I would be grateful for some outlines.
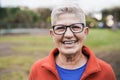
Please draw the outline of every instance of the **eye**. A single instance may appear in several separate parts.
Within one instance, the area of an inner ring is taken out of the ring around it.
[[[80,25],[74,25],[71,27],[73,31],[81,31],[82,30],[82,26]]]
[[[65,31],[66,27],[58,25],[56,25],[54,29],[54,30],[58,32]]]

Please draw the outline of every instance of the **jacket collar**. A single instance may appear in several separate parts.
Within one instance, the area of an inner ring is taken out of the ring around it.
[[[88,60],[87,64],[86,69],[81,79],[81,80],[85,80],[85,78],[94,73],[96,73],[100,71],[101,71],[101,69],[96,57],[94,54],[88,47],[85,46],[84,45],[82,50],[85,55],[88,56]]]
[[[42,64],[42,68],[43,67],[48,70],[52,72],[57,78],[57,80],[61,80],[60,79],[56,66],[55,60],[55,56],[59,53],[57,48],[53,49],[50,53],[48,57],[47,55],[46,62]]]

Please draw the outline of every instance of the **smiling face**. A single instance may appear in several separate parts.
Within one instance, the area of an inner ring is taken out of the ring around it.
[[[53,38],[54,42],[55,42],[56,46],[61,54],[74,54],[82,52],[81,51],[81,49],[83,45],[85,40],[88,33],[88,28],[86,27],[84,27],[84,30],[82,32],[78,33],[74,33],[69,29],[71,28],[67,28],[66,32],[64,34],[58,35],[54,33],[53,29],[50,29],[50,33]],[[78,18],[73,14],[61,14],[57,19],[56,23],[54,24],[57,25],[61,24],[66,25],[70,25],[76,23],[80,23],[80,19]]]

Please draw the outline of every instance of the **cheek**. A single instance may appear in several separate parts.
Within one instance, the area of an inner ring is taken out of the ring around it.
[[[86,35],[85,34],[82,38],[84,41],[86,39]]]
[[[58,35],[53,37],[53,40],[57,45],[60,41],[61,43],[62,37]]]
[[[80,34],[76,36],[77,39],[81,41],[85,41],[86,37],[86,35],[84,34]]]

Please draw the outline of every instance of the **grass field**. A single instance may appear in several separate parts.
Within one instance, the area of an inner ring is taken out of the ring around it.
[[[33,63],[37,60],[44,57],[49,54],[49,51],[54,47],[55,47],[51,38],[49,35],[16,35],[12,36],[9,35],[5,36],[0,36],[0,80],[27,80],[30,69]],[[91,29],[87,38],[85,45],[88,45],[96,54],[99,53],[107,52],[107,53],[115,51],[120,52],[120,30],[116,31],[114,31],[106,29],[103,30],[99,29]],[[119,76],[119,74],[116,75]],[[105,54],[100,54],[103,55]]]
[[[114,31],[106,29],[102,30],[103,29],[95,30],[97,29],[94,29],[90,30],[90,31],[86,41],[86,44],[96,52],[107,51],[116,50],[120,50],[120,30],[116,31]]]

